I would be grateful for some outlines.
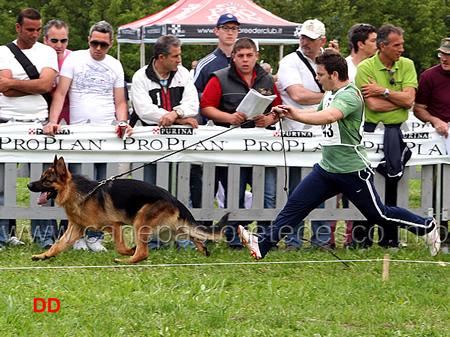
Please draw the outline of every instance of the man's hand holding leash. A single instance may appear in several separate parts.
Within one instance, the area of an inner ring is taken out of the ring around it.
[[[273,108],[272,109],[272,116],[275,118],[285,118],[294,119],[293,114],[293,113],[296,109],[290,106],[279,105]]]

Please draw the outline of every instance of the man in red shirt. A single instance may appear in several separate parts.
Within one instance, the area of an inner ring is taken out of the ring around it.
[[[415,116],[424,122],[430,122],[439,134],[448,137],[448,133],[450,118],[450,66],[450,38],[443,38],[440,49],[437,49],[440,60],[439,64],[423,72],[420,77],[419,83],[414,106],[414,112]]]
[[[440,60],[439,64],[423,72],[420,77],[413,110],[416,117],[424,122],[428,122],[432,124],[438,134],[446,138],[449,136],[450,108],[450,38],[444,38],[441,42],[441,47],[437,49]],[[448,222],[441,222],[440,228],[442,241],[448,244],[449,240],[448,231]],[[448,247],[444,247],[443,251],[448,251]]]
[[[250,38],[242,38],[237,40],[233,48],[231,66],[214,72],[213,76],[209,81],[203,93],[200,105],[200,111],[203,116],[218,125],[226,127],[243,124],[242,128],[262,127],[266,128],[278,122],[270,115],[261,114],[249,121],[246,114],[236,110],[242,100],[250,90],[254,89],[264,96],[277,95],[272,104],[274,106],[281,104],[281,100],[271,75],[263,70],[257,63],[259,55],[255,43]],[[276,208],[276,167],[270,167],[265,170],[265,187],[264,208]],[[252,185],[252,167],[242,167],[240,176],[239,207],[244,209],[246,184]],[[240,249],[244,247],[237,236],[237,225],[247,225],[240,222],[229,222],[230,227],[225,232],[230,249]],[[215,175],[227,191],[227,168],[219,167]],[[258,231],[269,225],[269,221],[259,222]],[[271,109],[270,105],[265,111],[269,113]]]

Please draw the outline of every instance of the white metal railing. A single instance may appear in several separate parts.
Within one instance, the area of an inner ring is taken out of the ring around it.
[[[232,164],[228,166],[228,182],[227,209],[220,209],[215,206],[215,163],[203,163],[202,202],[202,208],[190,208],[196,220],[218,220],[226,212],[230,212],[230,220],[273,220],[285,204],[287,196],[283,186],[288,186],[285,176],[285,167],[277,167],[276,209],[264,209],[264,166],[253,166],[253,179],[252,194],[253,198],[252,209],[239,209],[239,184],[233,183],[239,181],[240,165]],[[435,165],[411,166],[406,167],[404,176],[398,184],[398,198],[397,205],[408,209],[421,216],[435,216],[440,220],[448,220],[448,210],[450,206],[450,164],[436,164]],[[18,206],[17,199],[18,195],[25,192],[17,192],[17,180],[19,176],[23,175],[24,167],[29,167],[29,173],[24,174],[32,181],[37,180],[48,164],[38,163],[20,163],[22,170],[18,169],[18,163],[0,164],[0,206],[0,219],[59,219],[66,218],[63,210],[58,207],[47,207],[37,205],[37,193],[29,192],[30,202],[28,206]],[[190,163],[157,162],[156,167],[156,184],[168,190],[188,207],[190,197]],[[325,203],[325,208],[314,210],[306,219],[311,220],[359,220],[365,219],[351,203],[348,209],[336,208],[336,198],[332,198]],[[419,208],[410,208],[410,179],[415,179],[419,181],[421,195]],[[123,165],[116,163],[107,163],[107,177],[115,175],[130,168],[139,167],[143,163],[133,163],[129,165]],[[384,200],[384,178],[379,174],[375,174],[374,182],[382,200]],[[82,174],[92,178],[94,170],[94,163],[81,163]],[[143,180],[143,169],[139,169],[129,174],[132,179]],[[312,170],[308,167],[303,167],[300,172],[302,178]]]

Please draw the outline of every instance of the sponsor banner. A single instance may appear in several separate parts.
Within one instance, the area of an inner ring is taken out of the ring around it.
[[[182,126],[166,128],[148,126],[135,127],[133,135],[125,139],[118,138],[113,126],[87,124],[62,126],[61,133],[53,137],[44,134],[40,123],[10,123],[0,124],[0,151],[3,162],[52,162],[54,155],[63,156],[67,162],[91,163],[96,162],[151,162],[155,161],[180,162],[212,162],[222,164],[234,164],[276,166],[284,166],[283,147],[286,152],[287,165],[294,166],[310,167],[321,159],[321,145],[324,140],[319,128],[283,133],[283,138],[280,131],[271,131],[264,129],[231,129],[215,126],[201,126],[197,129]],[[445,144],[445,139],[436,133],[434,128],[419,124],[405,133],[405,141],[413,154],[407,165],[420,165],[440,163],[450,163]],[[374,133],[366,134],[364,143],[372,163],[375,167],[383,156],[383,130],[378,130]]]
[[[193,25],[189,24],[168,24],[164,25],[154,25],[142,27],[144,41],[156,39],[163,35],[169,34],[177,36],[179,38],[207,38],[218,39],[214,32],[215,25],[210,24],[206,25],[197,24]],[[289,26],[263,25],[247,24],[241,24],[240,27],[239,37],[247,37],[260,40],[269,39],[298,39],[298,34],[301,27]]]
[[[176,34],[168,33],[167,31],[167,27],[165,26],[172,26],[170,25],[153,25],[149,26],[143,26],[142,29],[142,36],[143,40],[153,39],[157,39],[162,36],[169,34],[178,36]]]
[[[139,27],[119,27],[118,30],[117,40],[120,42],[125,43],[123,42],[130,43],[140,43],[141,39],[141,28]]]

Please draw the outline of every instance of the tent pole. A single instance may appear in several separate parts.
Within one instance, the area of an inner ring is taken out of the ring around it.
[[[279,61],[281,61],[282,57],[283,59],[284,49],[284,45],[280,44],[282,45],[279,45]]]
[[[117,58],[120,62],[120,43],[117,43],[118,48],[117,49]]]
[[[140,66],[141,68],[145,66],[145,43],[142,42],[140,48],[141,46],[140,51]]]

